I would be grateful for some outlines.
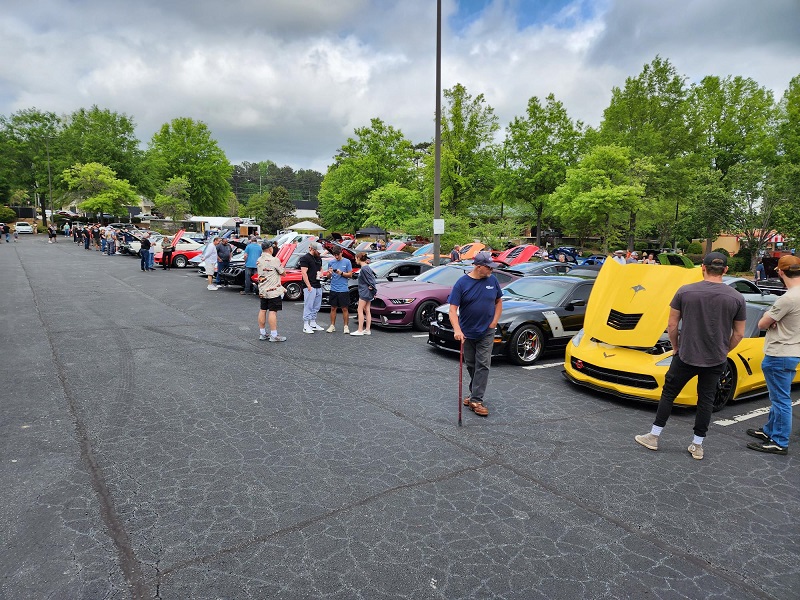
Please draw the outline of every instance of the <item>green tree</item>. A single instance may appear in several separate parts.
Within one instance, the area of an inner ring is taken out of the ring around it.
[[[792,79],[777,109],[777,125],[776,129],[779,163],[774,173],[776,192],[784,201],[775,208],[775,228],[781,233],[796,247],[800,242],[800,212],[797,208],[797,200],[800,196],[800,74]]]
[[[532,209],[536,218],[536,244],[541,245],[542,218],[549,196],[565,181],[567,168],[576,162],[580,149],[581,133],[583,126],[581,122],[573,123],[563,105],[552,94],[547,97],[545,106],[541,104],[536,96],[529,99],[526,117],[515,117],[508,128],[506,141],[503,147],[503,166],[497,191],[510,200],[520,200]]]
[[[76,164],[100,163],[107,166],[115,172],[119,178],[128,180],[138,187],[143,175],[141,162],[143,154],[139,148],[140,143],[135,134],[135,124],[132,118],[126,115],[99,108],[95,104],[88,110],[80,108],[67,117],[60,141],[60,161],[65,167]]]
[[[146,156],[146,165],[153,173],[156,181],[164,183],[173,177],[186,177],[190,186],[190,213],[212,216],[224,213],[228,205],[228,196],[231,189],[228,180],[232,172],[232,168],[225,155],[213,138],[206,124],[187,118],[176,118],[168,124],[164,124],[151,140]]]
[[[707,251],[711,251],[714,240],[718,234],[729,227],[731,222],[731,204],[724,186],[722,172],[710,167],[697,167],[689,171],[691,194],[688,198],[688,207],[685,223],[682,230],[687,238],[699,237],[707,240]]]
[[[267,192],[252,195],[248,201],[246,211],[243,215],[251,217],[261,226],[262,230],[271,234],[288,226],[294,215],[294,205],[286,189],[280,185]]]
[[[50,183],[53,172],[53,159],[58,155],[57,144],[62,125],[55,113],[42,111],[32,108],[19,111],[9,117],[0,119],[0,179],[11,186],[26,189],[34,196],[36,205],[40,208],[43,224],[48,225],[45,210],[50,193]]]
[[[688,181],[684,173],[687,154],[695,147],[686,125],[688,91],[685,84],[685,77],[680,76],[668,60],[657,57],[645,66],[639,76],[627,78],[623,88],[613,88],[611,101],[605,111],[598,138],[601,143],[629,147],[634,158],[648,159],[653,169],[646,182],[646,196],[649,200],[641,206],[641,211],[629,215],[627,245],[632,250],[641,216],[643,227],[657,230],[662,241],[667,239],[677,223],[674,212],[680,205],[680,200],[688,194]]]
[[[117,178],[115,172],[107,166],[96,163],[77,164],[63,172],[62,176],[69,189],[75,192],[83,200],[77,205],[80,210],[88,213],[120,215],[126,213],[125,204],[132,204],[138,200],[136,192],[127,180]]]
[[[168,216],[174,221],[184,219],[186,214],[189,210],[190,184],[186,177],[171,177],[161,191],[154,197],[154,205],[157,211],[162,214]]]
[[[365,213],[365,219],[361,226],[375,225],[386,230],[404,231],[410,218],[422,203],[421,194],[417,191],[402,187],[396,182],[391,182],[372,191],[368,198]]]
[[[614,146],[596,146],[575,167],[568,168],[565,183],[558,187],[551,197],[552,202],[568,229],[576,233],[586,228],[587,224],[602,236],[604,252],[608,252],[609,244],[616,244],[621,240],[620,231],[625,230],[630,214],[635,213],[644,201],[646,177],[650,167],[646,159],[633,159],[629,148]]]
[[[0,206],[0,222],[7,223],[16,222],[17,218],[15,211],[10,208],[6,206]]]
[[[490,200],[496,183],[498,166],[496,156],[495,134],[499,131],[498,119],[482,94],[473,98],[462,84],[442,92],[447,103],[442,112],[441,135],[441,202],[443,210],[455,215],[469,212],[471,207],[484,205]],[[434,178],[434,158],[432,152],[426,156],[425,182],[425,198],[433,198]]]
[[[369,127],[356,128],[354,138],[349,138],[339,151],[322,182],[319,194],[319,214],[328,229],[355,231],[365,222],[367,214],[367,201],[372,191],[393,182],[413,190],[414,178],[413,158],[414,152],[412,145],[403,135],[401,131],[386,125],[381,119],[373,118]]]

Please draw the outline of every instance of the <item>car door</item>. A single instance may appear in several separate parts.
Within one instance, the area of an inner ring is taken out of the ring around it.
[[[577,285],[566,297],[557,311],[565,331],[574,335],[583,327],[584,319],[592,288],[594,281],[589,281]],[[570,303],[583,301],[583,304],[578,306]],[[567,336],[566,341],[572,336]]]

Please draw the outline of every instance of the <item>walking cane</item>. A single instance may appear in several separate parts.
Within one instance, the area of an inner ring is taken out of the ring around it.
[[[462,426],[462,383],[463,363],[463,359],[464,343],[462,339],[460,343],[459,368],[458,395],[458,427]]]

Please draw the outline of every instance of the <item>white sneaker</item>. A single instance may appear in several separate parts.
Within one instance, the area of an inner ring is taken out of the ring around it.
[[[335,332],[335,324],[334,326],[333,324],[329,326],[326,331],[329,333],[331,333]]]
[[[218,290],[218,286],[213,284],[207,286],[207,289],[211,291],[215,291]]]
[[[345,334],[349,334],[350,332],[350,330],[348,326],[346,324],[343,329],[343,333]]]
[[[305,323],[303,329],[303,333],[313,334],[314,333],[314,329],[307,323]]]
[[[366,335],[365,331],[357,330],[350,333],[351,336],[361,336]]]
[[[367,335],[367,336],[371,335],[371,331],[369,330],[364,330],[363,335]]]
[[[311,322],[310,325],[311,328],[316,331],[322,331],[325,329],[324,328],[320,326],[315,322]]]

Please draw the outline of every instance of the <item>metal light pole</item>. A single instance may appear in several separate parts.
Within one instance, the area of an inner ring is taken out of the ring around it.
[[[436,50],[436,75],[435,128],[435,149],[434,198],[434,225],[441,217],[440,195],[441,189],[441,0],[437,0],[437,27]],[[436,229],[434,229],[433,242],[433,255],[432,264],[438,267],[440,260],[440,234],[436,233]]]
[[[49,135],[45,139],[47,155],[48,178],[49,200],[51,215],[52,220],[54,209],[53,211],[52,187],[51,170],[49,148]],[[43,213],[43,224],[46,228],[47,226],[46,209]]]

